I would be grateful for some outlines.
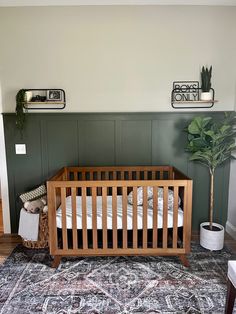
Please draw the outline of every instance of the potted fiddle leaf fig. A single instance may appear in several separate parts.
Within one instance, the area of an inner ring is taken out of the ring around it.
[[[211,85],[212,69],[212,65],[208,70],[208,67],[204,67],[203,65],[201,72],[201,97],[200,95],[201,100],[206,101],[212,100]]]
[[[222,225],[213,222],[214,216],[214,186],[215,170],[221,165],[231,158],[236,159],[232,156],[232,152],[236,150],[235,140],[236,132],[235,126],[236,124],[236,115],[234,111],[233,113],[225,113],[224,118],[220,120],[210,117],[195,117],[189,124],[187,128],[188,138],[188,144],[186,149],[191,155],[189,159],[192,161],[196,161],[209,169],[210,183],[209,222],[203,222],[200,226],[200,244],[204,247],[211,250],[219,250],[223,248],[224,240],[224,228]]]
[[[26,114],[24,106],[26,99],[26,90],[24,89],[20,89],[22,90],[19,90],[16,96],[16,110],[15,108],[16,116],[16,127],[22,132],[25,126],[26,120]]]

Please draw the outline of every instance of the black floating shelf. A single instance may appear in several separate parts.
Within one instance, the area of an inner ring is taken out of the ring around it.
[[[24,104],[24,108],[27,110],[61,110],[65,108],[66,104],[66,100],[65,91],[62,89],[25,89],[26,93],[26,98],[28,98]]]
[[[199,90],[200,92],[201,88],[193,88],[198,91],[197,92],[198,96],[198,100],[176,100],[175,96],[179,93],[179,94],[183,94],[186,92],[181,91],[180,92],[178,88],[174,88],[172,91],[171,96],[171,104],[173,108],[178,109],[197,109],[212,108],[215,103],[218,102],[218,101],[214,99],[215,95],[215,92],[213,88],[211,88],[212,94],[212,100],[199,100],[199,94],[200,96]]]

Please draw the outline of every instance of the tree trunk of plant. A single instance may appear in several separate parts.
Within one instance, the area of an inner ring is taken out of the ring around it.
[[[214,170],[210,170],[210,207],[209,218],[210,226],[210,230],[212,230],[213,216],[214,200]]]

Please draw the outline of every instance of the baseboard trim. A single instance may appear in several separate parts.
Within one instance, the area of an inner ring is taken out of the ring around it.
[[[236,226],[232,225],[228,220],[226,223],[226,231],[232,238],[236,240]]]

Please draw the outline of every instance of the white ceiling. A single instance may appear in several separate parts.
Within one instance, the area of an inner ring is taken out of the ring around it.
[[[0,0],[0,7],[23,6],[63,6],[84,5],[209,5],[232,6],[236,6],[236,0]]]

